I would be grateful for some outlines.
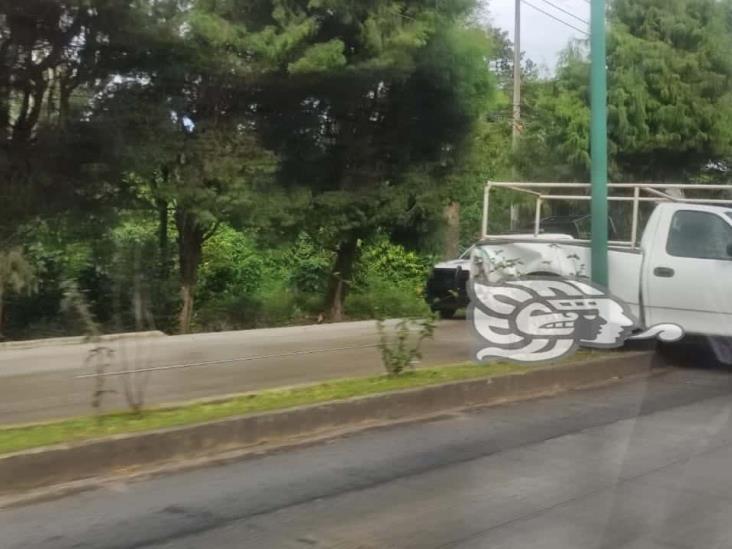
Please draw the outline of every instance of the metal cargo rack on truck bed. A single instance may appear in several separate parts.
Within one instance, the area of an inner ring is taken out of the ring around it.
[[[674,202],[678,203],[720,205],[732,205],[732,196],[724,198],[707,197],[711,194],[732,193],[732,185],[718,184],[612,183],[608,185],[608,201],[631,204],[633,208],[630,240],[610,240],[609,245],[617,247],[637,248],[639,244],[640,220],[640,203]],[[541,231],[542,205],[550,201],[590,201],[591,184],[587,183],[506,182],[489,182],[485,185],[481,240],[501,240],[508,241],[527,240],[527,235],[489,234],[490,204],[491,192],[495,189],[505,189],[533,196],[535,200],[535,210],[533,239],[540,238]],[[701,194],[706,196],[691,198],[673,196],[669,191],[689,191],[696,195]],[[585,239],[572,239],[575,244],[591,242]],[[542,242],[551,242],[551,239],[542,238]],[[548,194],[557,190],[559,194]],[[587,194],[580,194],[583,190]]]

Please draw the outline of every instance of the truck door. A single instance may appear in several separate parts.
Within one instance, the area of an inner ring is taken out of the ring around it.
[[[645,322],[647,326],[663,323],[677,323],[689,334],[698,334],[732,336],[732,212],[708,209],[679,206],[665,209],[657,227],[667,234],[658,234],[647,251],[643,271],[643,291]]]

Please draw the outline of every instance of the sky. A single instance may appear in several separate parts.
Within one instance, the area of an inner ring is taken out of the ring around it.
[[[586,38],[583,34],[564,25],[531,7],[527,2],[581,29],[588,29],[588,26],[578,20],[550,5],[551,3],[588,22],[590,8],[588,0],[524,0],[522,4],[522,49],[530,59],[542,68],[550,72],[554,70],[560,53],[571,39]],[[509,37],[513,41],[515,0],[482,0],[488,13],[489,20],[496,26],[509,32]]]

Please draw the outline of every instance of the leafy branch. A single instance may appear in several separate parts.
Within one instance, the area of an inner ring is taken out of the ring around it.
[[[392,334],[382,319],[377,322],[377,328],[379,336],[379,342],[378,346],[381,353],[382,363],[388,375],[397,376],[409,369],[413,369],[416,361],[422,358],[421,347],[424,340],[433,338],[436,327],[436,316],[431,316],[425,319],[402,319],[394,326]]]

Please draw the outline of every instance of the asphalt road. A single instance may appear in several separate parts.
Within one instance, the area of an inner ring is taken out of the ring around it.
[[[148,405],[211,397],[266,388],[294,385],[338,378],[375,374],[383,372],[378,351],[374,346],[378,339],[374,321],[167,337],[154,337],[135,340],[122,340],[110,344],[115,357],[110,370],[172,367],[150,373],[146,394]],[[14,424],[90,414],[92,410],[90,404],[95,387],[93,379],[77,379],[79,375],[92,373],[93,369],[84,362],[93,345],[61,345],[19,350],[0,350],[0,425]],[[464,320],[441,322],[434,339],[425,343],[423,365],[463,362],[471,359],[473,341]],[[118,391],[105,396],[104,405],[107,410],[124,409],[125,405],[119,377],[109,377],[105,388]],[[179,368],[190,364],[198,364],[192,367]]]
[[[369,431],[319,445],[145,481],[112,485],[64,499],[0,511],[0,544],[5,548],[294,548],[385,548],[646,549],[729,548],[732,540],[732,372],[722,369],[689,369],[646,380],[439,418],[433,421]]]

